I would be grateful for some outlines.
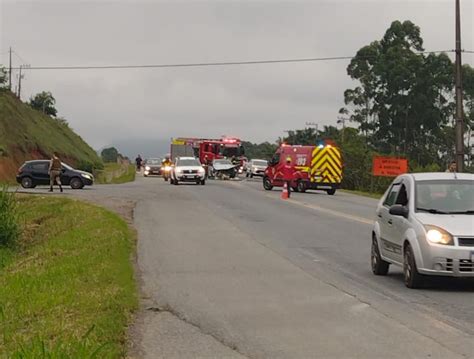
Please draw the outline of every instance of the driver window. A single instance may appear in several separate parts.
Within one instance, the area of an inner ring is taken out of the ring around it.
[[[394,184],[387,195],[387,196],[383,204],[383,205],[387,207],[391,207],[394,204],[401,186],[399,183],[398,184]]]
[[[408,204],[408,194],[406,188],[407,187],[403,184],[402,184],[399,191],[396,202],[394,203],[396,204],[404,206],[407,206]]]

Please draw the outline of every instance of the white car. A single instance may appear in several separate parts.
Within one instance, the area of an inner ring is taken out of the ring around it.
[[[268,162],[265,160],[257,159],[253,159],[247,163],[247,165],[246,170],[247,168],[246,177],[254,178],[252,177],[257,176],[263,177],[266,169],[268,166]]]
[[[464,277],[474,277],[474,175],[462,173],[418,173],[401,175],[394,180],[377,206],[375,223],[372,234],[371,267],[374,275],[387,275],[391,263],[403,267],[405,285],[410,288],[417,288],[422,286],[425,275]]]
[[[170,179],[171,184],[177,185],[181,182],[193,182],[197,184],[205,185],[205,171],[199,160],[193,157],[177,157],[171,170]]]

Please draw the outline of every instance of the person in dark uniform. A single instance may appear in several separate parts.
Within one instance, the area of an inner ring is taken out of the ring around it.
[[[63,192],[63,190],[60,177],[61,176],[62,166],[61,161],[58,156],[57,152],[54,152],[50,162],[48,173],[50,177],[50,187],[49,192],[53,192],[53,187],[55,183],[55,182],[59,185],[60,191],[61,192]]]

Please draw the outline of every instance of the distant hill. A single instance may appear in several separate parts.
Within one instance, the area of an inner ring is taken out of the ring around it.
[[[93,167],[98,168],[102,167],[102,161],[92,148],[66,124],[33,109],[19,100],[8,91],[0,91],[0,181],[14,179],[18,167],[26,160],[50,158],[53,151],[58,151],[63,161],[79,168],[89,169]]]

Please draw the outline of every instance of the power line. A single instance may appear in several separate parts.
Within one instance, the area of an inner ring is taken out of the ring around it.
[[[87,70],[98,69],[102,70],[107,69],[129,69],[164,68],[195,67],[227,66],[250,65],[265,64],[288,63],[319,62],[326,61],[349,60],[353,59],[355,56],[335,56],[333,57],[305,58],[287,59],[263,60],[241,61],[218,62],[196,63],[152,64],[122,65],[100,65],[94,66],[82,65],[76,66],[31,66],[29,70]],[[454,52],[454,50],[446,50],[444,51],[430,51],[420,52],[416,54],[432,54]],[[374,57],[365,57],[366,60]]]
[[[12,50],[12,52],[20,61],[24,63],[29,63],[21,57],[15,50]]]

